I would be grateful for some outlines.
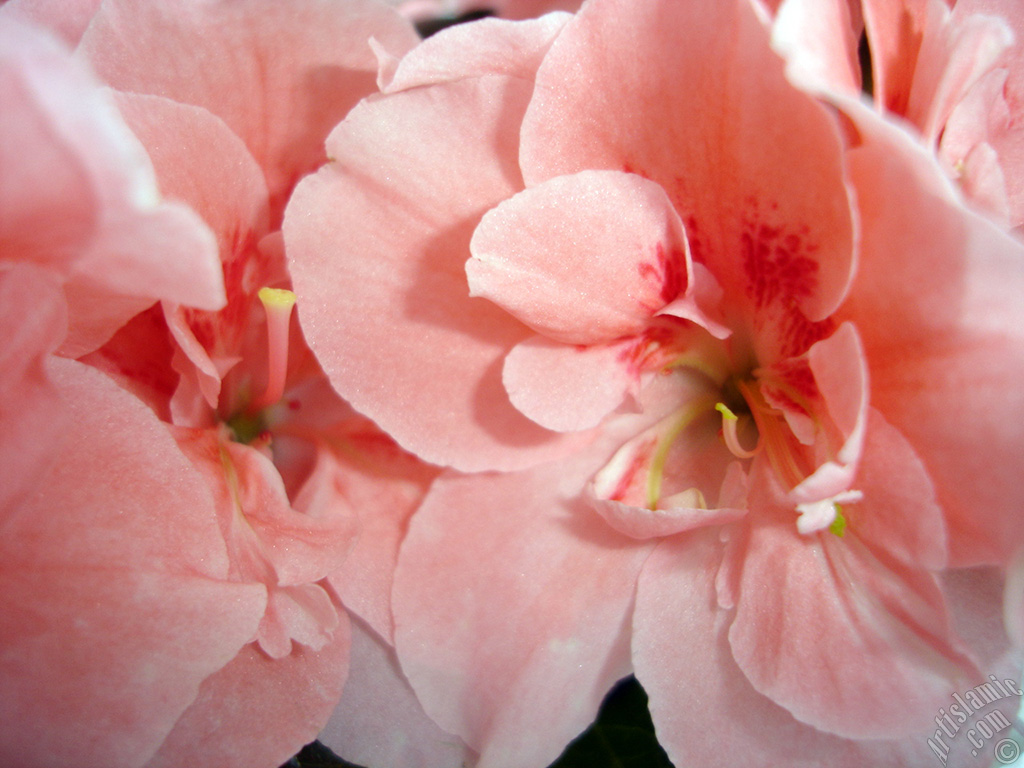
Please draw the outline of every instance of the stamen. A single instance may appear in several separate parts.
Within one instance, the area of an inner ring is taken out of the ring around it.
[[[267,315],[268,349],[268,376],[267,387],[262,397],[252,405],[252,410],[260,410],[278,402],[283,396],[287,367],[289,340],[289,326],[291,313],[296,301],[296,295],[290,290],[265,287],[258,292],[258,297],[263,304]]]
[[[777,411],[769,406],[761,394],[758,387],[741,381],[737,386],[747,403],[757,426],[762,443],[766,446],[766,453],[774,470],[780,479],[791,488],[796,487],[807,476],[799,468],[790,448],[791,435],[780,426],[783,422]]]
[[[648,473],[647,504],[649,509],[656,509],[660,495],[665,462],[671,447],[680,434],[700,416],[709,411],[713,406],[713,400],[709,397],[701,397],[691,403],[688,407],[681,409],[680,416],[667,432],[660,440],[652,459]]]
[[[863,498],[863,493],[857,490],[850,489],[839,493],[832,497],[813,502],[797,504],[795,509],[799,514],[797,521],[798,532],[805,535],[826,529],[840,537],[844,537],[847,526],[846,518],[842,513],[842,504],[860,502]]]
[[[737,430],[738,417],[723,403],[719,402],[714,406],[722,415],[722,421],[723,437],[727,447],[736,458],[749,459],[756,455],[762,447],[760,442],[751,450],[747,450],[740,445]]]

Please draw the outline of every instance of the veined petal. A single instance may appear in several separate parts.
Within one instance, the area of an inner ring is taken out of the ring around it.
[[[921,768],[935,760],[925,741],[931,732],[916,734],[902,743],[881,741],[849,741],[799,722],[788,711],[756,691],[735,663],[727,637],[731,614],[718,608],[713,580],[724,551],[714,531],[693,533],[661,543],[648,559],[639,582],[634,620],[633,652],[636,674],[648,693],[650,710],[660,742],[676,765],[719,765],[724,760],[753,768],[776,768],[783,765],[801,768],[819,768],[826,754],[829,767],[862,768],[866,765],[883,765],[895,768]]]
[[[779,515],[778,522],[763,519],[749,529],[742,565],[735,619],[728,634],[736,661],[756,689],[790,711],[799,720],[826,731],[852,738],[898,738],[925,731],[952,691],[963,690],[968,681],[980,675],[952,637],[943,596],[935,577],[919,567],[895,562],[869,549],[852,533],[841,538],[827,531],[807,536],[796,534],[790,521]]]

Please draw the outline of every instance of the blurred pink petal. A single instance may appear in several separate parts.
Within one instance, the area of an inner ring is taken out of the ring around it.
[[[88,72],[52,37],[5,14],[0,20],[0,88],[4,89],[5,118],[0,145],[0,233],[5,261],[32,262],[53,270],[63,280],[69,305],[69,334],[61,346],[64,355],[79,355],[98,347],[132,316],[160,298],[214,310],[223,303],[223,290],[209,233],[195,214],[177,203],[160,203],[151,165],[141,146],[122,122],[115,107]]]
[[[19,265],[0,273],[0,338],[5,339],[0,351],[0,466],[4,467],[5,479],[0,490],[0,510],[8,509],[29,493],[53,457],[54,448],[63,437],[61,424],[67,416],[63,402],[47,371],[47,360],[66,333],[66,311],[59,287],[49,275],[31,266]]]
[[[68,413],[49,413],[61,421],[65,437],[45,477],[40,478],[36,492],[3,514],[2,598],[4,602],[0,706],[6,726],[0,738],[3,762],[25,766],[67,763],[84,766],[139,766],[155,751],[179,715],[192,702],[203,679],[226,663],[253,635],[266,601],[264,588],[228,582],[227,557],[206,488],[153,413],[103,375],[76,362],[52,360],[51,371]]]

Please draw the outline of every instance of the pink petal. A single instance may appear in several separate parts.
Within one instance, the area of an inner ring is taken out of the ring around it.
[[[872,410],[869,418],[866,442],[855,485],[864,495],[864,502],[844,508],[849,528],[872,547],[879,549],[907,565],[936,571],[946,566],[948,557],[946,527],[941,508],[937,504],[933,483],[920,459],[906,439],[877,412]]]
[[[229,260],[248,238],[261,237],[267,232],[267,187],[260,169],[242,142],[222,121],[207,110],[156,96],[113,92],[113,97],[125,121],[144,146],[154,166],[161,192],[165,197],[182,201],[198,213],[215,234],[222,260]]]
[[[564,450],[564,443],[521,415],[508,401],[500,376],[501,360],[512,346],[528,337],[530,331],[489,302],[469,298],[464,269],[471,234],[483,212],[522,187],[516,171],[517,139],[516,115],[522,113],[530,92],[530,83],[495,76],[412,90],[359,105],[331,136],[327,147],[337,161],[297,186],[283,228],[303,331],[337,391],[406,447],[428,461],[453,464],[463,469],[504,468],[527,465]]]
[[[633,655],[637,674],[650,698],[649,704],[659,741],[677,766],[720,765],[725,754],[729,763],[757,768],[775,768],[779,766],[857,768],[869,765],[921,768],[935,759],[926,744],[927,733],[908,740],[905,746],[890,742],[852,742],[818,730],[797,721],[784,709],[754,690],[734,662],[727,638],[729,615],[718,609],[713,579],[723,554],[715,532],[693,534],[662,543],[649,558],[639,581],[634,626]]]
[[[174,353],[161,305],[155,305],[148,310],[135,316],[112,337],[105,345],[95,352],[80,358],[82,362],[100,370],[145,403],[165,422],[171,422],[169,406],[170,400],[178,383],[178,375],[170,365]]]
[[[0,510],[8,509],[22,500],[51,461],[64,433],[63,423],[68,417],[58,391],[49,379],[46,360],[66,333],[66,309],[59,288],[50,275],[31,266],[19,266],[0,272],[0,338],[5,339],[0,351],[0,464],[4,469],[5,478],[0,490]]]
[[[871,52],[875,100],[877,105],[899,115],[905,115],[921,44],[930,9],[942,4],[941,0],[864,0],[863,14]]]
[[[221,118],[242,139],[265,172],[277,216],[281,213],[289,190],[299,178],[324,162],[323,141],[331,128],[361,98],[373,92],[377,63],[368,43],[371,35],[398,53],[413,47],[417,39],[411,27],[393,11],[368,0],[349,0],[341,4],[323,0],[304,0],[283,6],[250,0],[241,3],[197,4],[183,0],[148,4],[122,0],[104,3],[81,42],[81,51],[106,83],[120,90],[156,95],[205,108]]]
[[[660,525],[676,517],[647,516],[643,508],[653,507],[683,514],[679,522],[692,520],[687,510],[701,509],[709,521],[720,513],[730,518],[746,508],[744,471],[720,436],[722,420],[714,406],[721,393],[703,375],[684,369],[671,374],[651,377],[643,391],[638,415],[624,414],[607,421],[602,431],[605,443],[612,448],[587,487],[594,500],[609,500],[637,508],[630,516],[634,522],[627,523],[620,508],[598,506],[598,510],[616,528],[620,522],[627,526],[626,535],[645,537],[657,535]]]
[[[502,378],[511,403],[529,418],[546,428],[558,431],[576,431],[594,427],[607,415],[627,402],[630,392],[638,386],[637,378],[628,365],[630,352],[634,345],[632,341],[586,347],[572,346],[535,336],[515,346],[505,359]]]
[[[1001,19],[979,15],[953,18],[943,2],[933,2],[929,7],[905,116],[920,128],[927,142],[934,146],[948,117],[957,103],[962,100],[972,85],[988,72],[1013,39],[1010,29]]]
[[[466,265],[471,295],[490,299],[538,332],[556,340],[573,344],[593,344],[640,332],[653,314],[682,294],[688,285],[689,256],[681,223],[661,187],[639,176],[607,171],[585,171],[574,175],[555,178],[515,195],[484,215],[469,246],[473,256]]]
[[[367,420],[354,417],[323,432],[335,449],[320,445],[316,468],[296,501],[297,508],[315,494],[322,496],[321,505],[342,506],[358,518],[359,527],[358,538],[342,564],[330,574],[330,581],[347,608],[362,619],[376,632],[392,643],[394,630],[391,608],[392,582],[400,544],[405,534],[408,519],[420,503],[438,470],[406,453]]]
[[[481,19],[478,23],[453,26],[423,41],[402,58],[396,69],[381,87],[382,92],[391,93],[422,85],[437,84],[460,78],[498,74],[532,79],[542,58],[568,19],[565,14],[552,14],[539,19],[516,24],[493,18]]]
[[[787,56],[790,75],[797,72],[800,82],[809,82],[828,89],[855,94],[861,91],[861,79],[858,47],[862,24],[859,12],[859,0],[789,0],[781,5],[772,26],[772,42],[774,48]]]
[[[223,290],[212,239],[199,219],[182,205],[160,203],[149,159],[90,75],[48,36],[5,16],[0,22],[0,65],[5,113],[0,148],[3,175],[0,179],[0,233],[6,258],[49,266],[67,281],[70,330],[62,352],[77,356],[98,347],[134,314],[161,298],[213,309],[223,303]]]
[[[102,0],[7,0],[0,9],[0,17],[7,15],[40,26],[44,26],[58,35],[70,47],[76,46]]]
[[[1021,552],[1013,561],[1007,571],[1004,600],[1004,620],[1007,634],[1017,648],[1024,648],[1024,552]]]
[[[394,768],[460,768],[473,763],[473,755],[459,738],[443,731],[426,715],[400,669],[394,651],[370,629],[355,620],[352,624],[352,642],[349,674],[342,697],[318,739],[345,760],[367,766],[390,766]]]
[[[538,71],[536,90],[523,124],[521,163],[527,185],[587,169],[628,170],[660,183],[682,218],[694,259],[705,264],[729,294],[760,311],[787,296],[811,321],[826,317],[842,300],[853,270],[851,219],[842,173],[839,138],[835,124],[822,106],[787,82],[782,61],[770,50],[763,24],[746,0],[709,3],[683,3],[665,0],[638,5],[630,0],[614,0],[583,7],[564,29]]]
[[[181,766],[214,765],[225,768],[245,768],[280,765],[313,740],[338,700],[346,678],[349,644],[348,624],[344,622],[331,643],[317,652],[298,647],[286,658],[273,660],[262,654],[251,644],[242,649],[232,662],[204,681],[195,702],[185,712],[154,757],[145,764],[146,768],[177,768]]]
[[[1024,339],[1020,338],[1024,323],[1024,249],[1021,244],[949,199],[948,185],[932,159],[901,132],[889,128],[866,113],[856,113],[863,144],[851,153],[851,172],[865,225],[857,287],[842,314],[857,323],[872,374],[872,403],[911,444],[933,480],[949,526],[952,563],[961,564],[1005,561],[1024,536],[1018,511],[1024,504],[1016,458],[1024,452],[1018,423],[1024,416]],[[901,189],[901,206],[891,206],[891,189]],[[904,290],[909,284],[914,287],[911,301]]]
[[[227,558],[208,492],[163,426],[147,408],[100,373],[76,362],[55,360],[50,368],[70,413],[58,414],[66,437],[36,492],[18,507],[5,509],[0,595],[3,607],[0,707],[5,725],[0,734],[0,762],[15,765],[138,766],[145,762],[196,695],[200,682],[228,662],[253,635],[266,601],[263,587],[226,583]]]
[[[952,691],[963,689],[978,673],[951,637],[943,596],[932,575],[876,555],[853,534],[842,538],[826,532],[805,536],[796,533],[788,520],[764,521],[750,529],[745,549],[735,618],[728,635],[737,663],[757,690],[788,710],[799,720],[826,731],[853,738],[895,738],[925,731]],[[875,514],[889,514],[888,508],[878,508]]]
[[[608,499],[592,499],[595,509],[616,531],[638,539],[660,538],[707,526],[717,526],[738,520],[746,514],[747,510],[740,508],[717,508],[710,510],[693,506],[685,507],[680,505],[668,508],[651,509],[639,507]]]
[[[217,501],[222,528],[226,531],[233,566],[241,580],[261,581],[274,585],[293,586],[319,581],[341,565],[357,531],[350,510],[334,507],[316,517],[297,512],[291,506],[280,476],[270,459],[252,446],[223,440],[216,430],[178,430],[178,441],[182,449],[207,479]]]
[[[493,766],[542,766],[554,760],[569,741],[591,722],[602,698],[614,681],[630,671],[626,629],[637,572],[650,549],[611,532],[581,499],[572,500],[595,465],[594,455],[514,474],[459,476],[452,474],[440,478],[413,519],[401,553],[395,579],[394,605],[397,651],[403,668],[426,711],[443,729],[459,735],[481,754],[481,763]]]
[[[1021,170],[1024,166],[1024,124],[1020,119],[1019,110],[1024,92],[1024,14],[1019,4],[1013,0],[962,0],[954,7],[954,17],[975,13],[996,15],[1008,24],[1013,33],[1015,42],[996,63],[996,67],[1008,73],[1004,95],[1011,114],[999,116],[988,139],[997,152],[1006,179],[1006,186],[1010,207],[1010,219],[1013,226],[1019,226],[1024,220],[1024,174]]]

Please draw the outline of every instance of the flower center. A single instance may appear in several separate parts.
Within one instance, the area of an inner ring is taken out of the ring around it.
[[[224,421],[235,441],[245,444],[269,445],[271,421],[267,411],[280,401],[283,395],[286,381],[289,349],[289,328],[292,311],[296,301],[295,294],[289,290],[264,287],[257,294],[265,310],[267,322],[267,383],[263,394],[229,416]]]

